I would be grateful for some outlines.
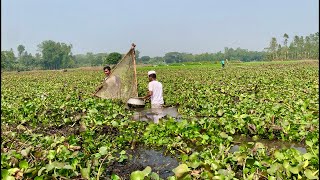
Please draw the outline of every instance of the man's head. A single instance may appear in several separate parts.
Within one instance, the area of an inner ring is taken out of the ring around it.
[[[154,71],[149,71],[148,74],[149,81],[156,80],[156,72]]]
[[[103,69],[106,76],[109,76],[111,74],[111,70],[110,66],[105,66]]]

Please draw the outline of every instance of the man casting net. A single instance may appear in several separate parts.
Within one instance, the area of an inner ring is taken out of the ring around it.
[[[108,99],[119,99],[125,102],[131,97],[136,97],[138,96],[137,87],[136,68],[135,59],[135,46],[133,43],[132,46],[128,52],[111,71],[110,76],[106,77],[102,84],[98,89],[94,95],[101,98]]]

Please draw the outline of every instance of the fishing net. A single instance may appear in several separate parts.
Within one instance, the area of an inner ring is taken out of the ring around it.
[[[103,81],[102,86],[95,94],[95,96],[106,99],[119,99],[125,102],[130,98],[132,97],[136,97],[138,96],[137,87],[136,70],[135,65],[135,48],[134,50],[135,45],[133,43],[132,46],[128,53],[120,60],[118,64],[111,69],[111,73],[109,77]]]

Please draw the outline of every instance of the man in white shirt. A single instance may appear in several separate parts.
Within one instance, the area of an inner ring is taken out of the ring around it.
[[[148,74],[149,81],[148,88],[148,94],[143,98],[146,99],[150,98],[151,100],[151,108],[162,108],[164,103],[163,98],[163,91],[162,84],[158,81],[156,79],[156,72],[154,71],[149,71]]]
[[[154,71],[149,71],[148,74],[149,81],[148,88],[148,94],[143,98],[146,99],[150,98],[151,102],[151,104],[152,112],[156,114],[153,117],[155,123],[158,123],[160,118],[164,117],[165,115],[162,110],[164,102],[163,97],[163,88],[162,84],[158,81],[156,79],[156,72]]]

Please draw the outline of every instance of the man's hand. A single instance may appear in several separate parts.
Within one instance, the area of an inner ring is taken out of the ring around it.
[[[145,99],[150,99],[153,93],[152,91],[148,91],[147,95],[143,98]]]

